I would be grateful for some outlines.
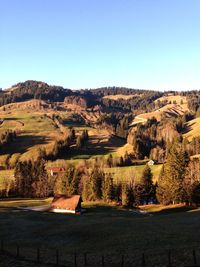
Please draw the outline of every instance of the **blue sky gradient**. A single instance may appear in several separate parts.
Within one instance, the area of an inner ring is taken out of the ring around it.
[[[181,90],[192,89],[200,89],[200,0],[169,0],[165,1],[157,0],[0,0],[0,87],[6,88],[16,83],[30,79],[44,81],[50,84],[62,85],[67,88],[77,89],[82,88],[92,88],[106,86],[124,86],[133,88],[162,90],[171,89]]]

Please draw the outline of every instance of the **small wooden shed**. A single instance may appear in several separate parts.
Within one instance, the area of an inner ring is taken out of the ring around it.
[[[81,211],[81,204],[82,200],[80,195],[74,195],[70,196],[64,195],[55,195],[53,200],[51,204],[51,210],[52,212],[65,213],[74,213],[72,214],[80,213]]]

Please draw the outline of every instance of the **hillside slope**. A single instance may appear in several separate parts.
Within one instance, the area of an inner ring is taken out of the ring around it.
[[[144,123],[149,119],[153,117],[154,117],[158,120],[156,121],[160,121],[163,115],[167,117],[168,118],[173,117],[177,117],[178,115],[182,115],[186,112],[189,111],[186,97],[180,96],[181,95],[177,95],[175,96],[164,96],[155,100],[155,104],[158,104],[159,101],[165,103],[163,107],[158,108],[151,112],[145,113],[140,114],[136,116],[130,125],[130,126],[134,126],[138,124],[139,123]],[[172,103],[170,103],[174,101],[176,102]]]
[[[187,128],[185,135],[184,133],[184,137],[186,137],[189,141],[193,140],[191,139],[198,136],[200,136],[200,118],[196,118],[192,120],[187,123],[186,124],[186,130]]]

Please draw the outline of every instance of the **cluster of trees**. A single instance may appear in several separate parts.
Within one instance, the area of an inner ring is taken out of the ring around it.
[[[19,161],[16,166],[14,175],[15,177],[16,189],[16,193],[18,196],[27,197],[45,197],[49,195],[50,194],[50,190],[48,176],[45,166],[45,162],[43,158],[39,158],[35,161],[25,161],[23,162]]]
[[[166,161],[163,165],[158,182],[157,187],[156,194],[157,192],[157,198],[160,203],[166,204],[183,203],[183,202],[188,203],[200,203],[200,162],[198,158],[190,159],[190,158],[187,152],[184,148],[184,142],[181,142],[181,140],[176,140],[169,149],[167,153],[167,157]]]
[[[65,96],[71,95],[73,94],[71,90],[58,86],[49,86],[47,83],[29,80],[28,81],[14,85],[12,90],[9,91],[9,94],[4,92],[5,91],[1,91],[0,96],[0,106],[11,103],[24,101],[32,99],[40,99],[53,102],[62,101],[64,101]]]
[[[84,201],[94,201],[117,202],[125,206],[134,207],[132,206],[156,201],[155,192],[155,186],[152,181],[152,174],[150,168],[146,166],[142,175],[140,182],[136,184],[136,180],[134,176],[130,180],[130,182],[114,182],[112,175],[99,166],[97,162],[91,167],[86,164],[85,163],[76,167],[76,166],[69,164],[67,165],[65,173],[61,173],[52,177],[47,171],[45,167],[45,159],[39,158],[35,161],[30,161],[18,162],[15,169],[15,192],[17,196],[26,197],[46,197],[55,194],[65,194],[70,195],[77,194],[81,194]]]
[[[69,155],[71,150],[73,149],[77,149],[79,150],[86,146],[86,144],[89,139],[88,130],[83,130],[78,136],[77,134],[74,129],[75,128],[71,128],[70,127],[69,132],[65,132],[64,136],[59,140],[56,140],[53,147],[51,152],[47,153],[49,154],[44,157],[46,159],[52,159],[50,160],[56,159],[59,157],[66,157],[66,155]],[[75,147],[70,147],[73,145],[75,145]]]
[[[86,97],[82,96],[76,96],[72,95],[74,96],[69,96],[65,97],[64,101],[66,104],[70,104],[77,105],[81,107],[86,109],[88,106],[88,102]]]
[[[96,123],[97,128],[98,127],[101,127],[109,129],[113,134],[119,137],[124,138],[126,139],[128,134],[129,129],[129,125],[132,119],[133,119],[133,115],[131,114],[125,114],[118,112],[111,112],[113,113],[104,114],[99,117]]]
[[[89,139],[88,131],[87,130],[83,130],[81,134],[77,137],[76,141],[76,145],[77,149],[79,149],[83,148],[86,144],[86,143]]]
[[[190,143],[186,138],[184,142],[185,148],[190,156],[200,154],[200,138],[198,135],[197,137],[193,137]]]
[[[195,113],[197,112],[197,111],[200,107],[200,92],[196,90],[192,90],[194,91],[187,91],[183,93],[181,94],[183,94],[187,97],[188,107],[189,109]]]
[[[127,151],[126,151],[123,156],[118,157],[116,156],[113,158],[112,154],[109,154],[107,158],[103,158],[102,157],[101,162],[103,166],[104,167],[110,168],[114,167],[118,167],[127,166],[133,165],[132,160],[131,154],[130,156]]]
[[[15,131],[7,130],[0,133],[0,149],[12,142],[16,140],[17,136],[16,132]]]
[[[58,176],[55,183],[54,192],[59,193],[71,195],[74,194],[81,194],[84,201],[95,201],[114,202],[118,202],[124,206],[134,207],[134,205],[138,205],[151,202],[149,201],[156,201],[155,196],[155,186],[152,181],[152,174],[150,168],[146,166],[142,175],[142,177],[139,183],[136,183],[134,177],[132,177],[131,182],[121,182],[115,183],[111,174],[105,172],[96,162],[93,167],[88,169],[85,165],[84,167],[76,167],[72,165],[68,166],[65,174]]]
[[[52,151],[48,154],[46,158],[49,159],[55,159],[59,157],[61,157],[69,153],[69,149],[72,144],[76,142],[76,134],[74,128],[70,128],[69,133],[70,134],[65,134],[64,137],[59,140],[56,140],[53,147]]]
[[[137,109],[137,113],[149,112],[153,110],[155,107],[154,99],[155,100],[163,95],[162,94],[158,92],[154,92],[146,91],[142,94],[141,95],[141,90],[139,95],[135,95],[131,98],[127,99],[120,99],[116,100],[107,98],[102,98],[101,102],[102,106],[116,110],[126,112],[135,112]]]
[[[111,173],[108,169],[104,169],[97,160],[92,165],[85,161],[77,166],[67,164],[65,172],[52,177],[47,171],[45,167],[46,163],[43,157],[44,155],[41,150],[39,158],[35,161],[30,161],[18,162],[15,169],[15,187],[16,195],[24,197],[44,197],[59,193],[68,195],[81,194],[84,201],[94,201],[117,202],[125,206],[133,207],[138,205],[158,202],[163,204],[190,203],[200,203],[200,160],[196,158],[191,159],[185,149],[184,141],[180,139],[176,139],[167,150],[167,157],[165,162],[162,167],[158,181],[154,184],[152,180],[152,175],[150,167],[146,165],[139,181],[132,172],[125,182],[118,181],[114,181]],[[113,159],[110,155],[107,160],[111,168]]]
[[[163,117],[159,123],[155,118],[148,119],[145,124],[138,124],[134,131],[130,131],[127,139],[128,143],[133,144],[133,154],[136,159],[152,158],[152,159],[162,163],[166,157],[166,153],[170,145],[174,139],[178,138],[181,140],[183,140],[182,134],[187,130],[186,122],[194,118],[194,114],[187,113],[182,116],[178,116],[177,118],[169,118]],[[184,138],[185,148],[189,155],[194,155],[200,153],[200,146],[198,137],[194,137],[191,143],[188,142],[186,138],[185,140]]]

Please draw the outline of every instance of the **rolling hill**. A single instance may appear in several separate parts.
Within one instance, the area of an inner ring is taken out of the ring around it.
[[[96,90],[83,90],[75,91],[56,86],[50,86],[45,83],[33,81],[26,81],[28,82],[18,84],[5,91],[0,93],[0,134],[8,130],[16,131],[17,135],[17,139],[2,147],[0,151],[0,166],[6,167],[8,162],[12,170],[18,160],[36,159],[40,149],[44,147],[48,154],[52,149],[56,141],[61,140],[69,131],[73,127],[76,133],[76,136],[80,136],[83,130],[88,130],[89,140],[86,147],[80,150],[74,149],[75,143],[71,145],[71,149],[67,151],[65,156],[57,159],[76,163],[83,159],[86,160],[92,160],[98,157],[107,157],[111,154],[115,160],[128,154],[131,158],[133,164],[138,160],[134,153],[133,143],[135,126],[139,124],[144,124],[150,118],[155,117],[158,122],[162,122],[164,116],[169,122],[160,125],[157,129],[157,133],[158,143],[162,141],[165,137],[170,135],[170,141],[179,134],[170,119],[175,118],[188,112],[194,112],[191,108],[191,103],[198,105],[196,96],[192,93],[187,96],[183,94],[173,93],[162,93],[145,90],[140,90],[121,88],[100,88]],[[191,141],[193,137],[200,135],[200,119],[198,118],[186,122],[187,130],[183,135]],[[123,171],[129,167],[125,167],[114,168],[113,171],[122,177],[127,174]],[[144,157],[147,159],[154,154],[159,152],[154,144],[156,140],[153,140],[151,149],[153,151]],[[135,166],[136,176],[140,176],[141,172],[144,168],[144,162],[141,161],[141,167]],[[157,170],[161,169],[156,167],[151,169],[156,172],[155,178],[159,176]],[[148,136],[144,136],[143,145],[146,141]],[[147,107],[149,112],[144,113]],[[5,172],[1,175],[7,177]],[[146,135],[152,133],[147,131]],[[133,134],[130,139],[131,131]]]
[[[196,118],[186,123],[186,130],[187,128],[185,135],[184,133],[184,137],[186,137],[190,142],[194,136],[195,137],[200,136],[200,118]]]
[[[168,96],[164,96],[155,100],[155,104],[158,104],[159,101],[165,103],[163,107],[158,108],[151,112],[145,113],[140,114],[136,116],[130,125],[130,126],[134,126],[138,124],[139,123],[144,123],[149,119],[153,118],[154,117],[158,120],[156,121],[160,121],[163,115],[169,118],[172,117],[176,117],[180,115],[182,115],[186,112],[189,111],[186,97],[178,95],[173,96],[169,95],[171,96],[166,95]],[[176,101],[173,103],[171,102]]]

